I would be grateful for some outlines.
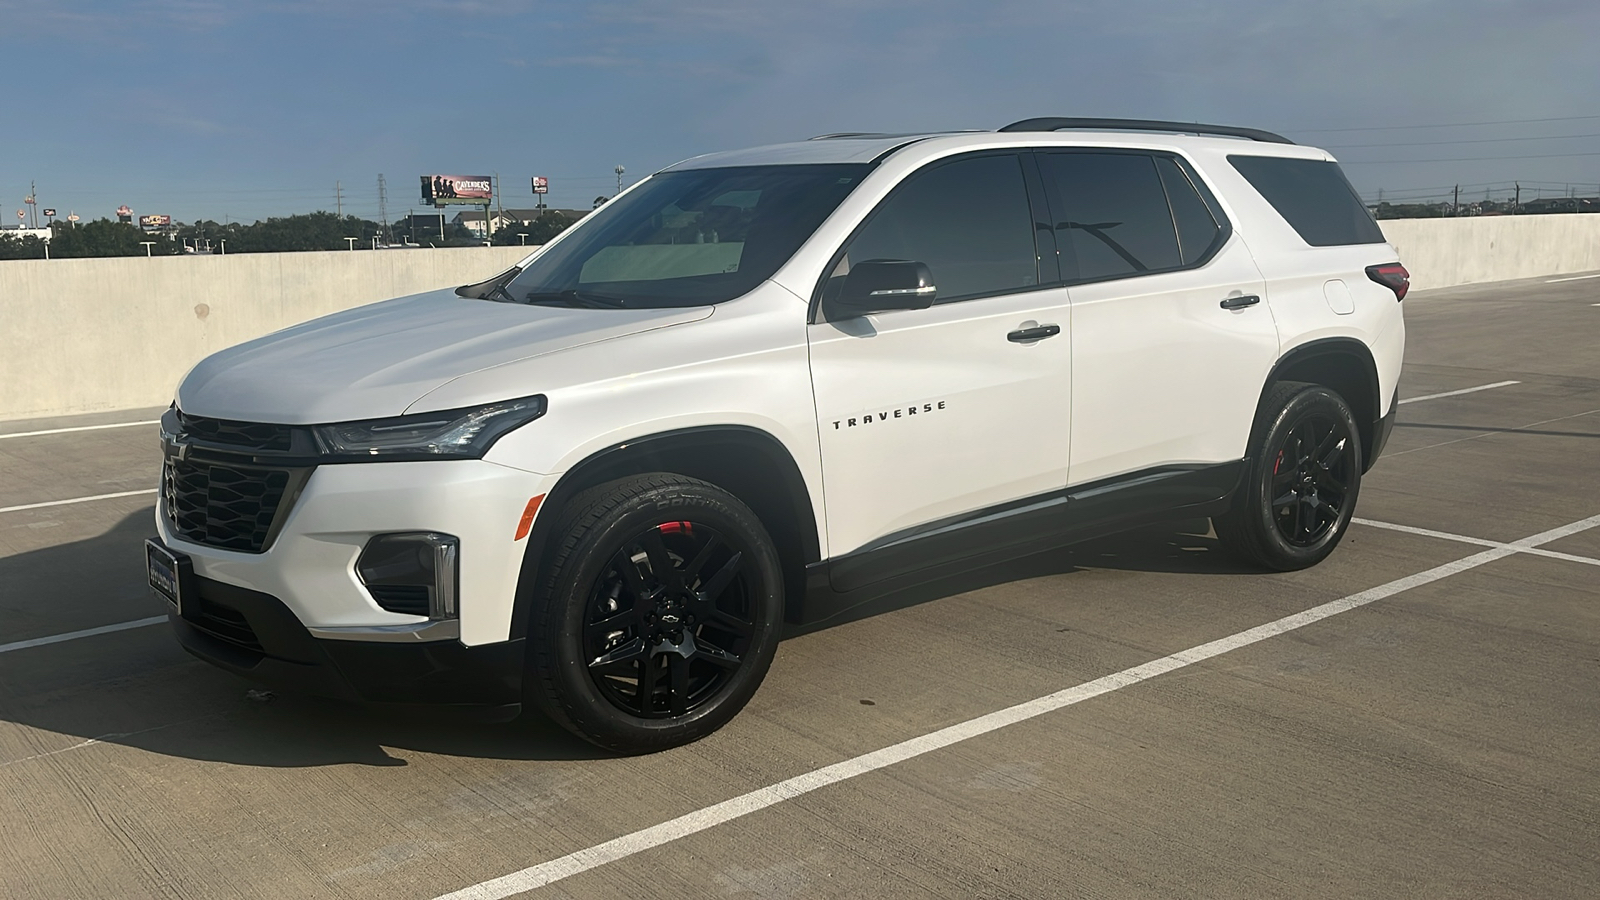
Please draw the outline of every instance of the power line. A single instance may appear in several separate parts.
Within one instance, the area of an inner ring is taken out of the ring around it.
[[[1517,137],[1490,139],[1474,139],[1450,141],[1405,142],[1359,144],[1351,145],[1327,145],[1326,149],[1345,149],[1379,147],[1430,146],[1506,142],[1535,141],[1600,137],[1600,133],[1590,133],[1590,134],[1531,137]]]
[[[1451,162],[1470,161],[1490,161],[1587,157],[1600,156],[1600,152],[1586,152],[1584,153],[1530,155],[1510,156],[1454,158],[1413,159],[1393,160],[1340,160],[1341,165],[1419,163]]]
[[[1600,115],[1505,120],[1482,122],[1379,126],[1324,129],[1284,129],[1302,133],[1323,133],[1365,131],[1402,130],[1436,128],[1473,127],[1512,124],[1524,124],[1546,122],[1600,120]]]

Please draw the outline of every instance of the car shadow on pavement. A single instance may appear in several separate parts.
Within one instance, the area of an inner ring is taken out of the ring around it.
[[[449,711],[369,707],[261,690],[248,681],[191,658],[180,649],[163,624],[0,654],[0,719],[66,737],[27,740],[39,751],[0,759],[0,770],[22,761],[101,743],[119,744],[162,755],[259,767],[310,767],[338,765],[404,766],[406,751],[472,758],[516,760],[576,760],[610,757],[533,711],[509,722],[486,722]],[[7,586],[7,601],[25,600],[34,612],[28,634],[6,624],[21,621],[19,602],[0,603],[0,642],[152,616],[163,608],[147,596],[140,545],[151,529],[147,510],[129,515],[100,536],[0,558],[0,583]],[[1105,568],[1193,574],[1235,574],[1253,571],[1222,553],[1203,520],[1126,532],[909,588],[817,624],[789,631],[785,637],[822,630],[885,612],[1013,581]],[[39,610],[50,611],[51,626],[41,629]]]
[[[1266,574],[1266,570],[1230,557],[1211,532],[1209,519],[1175,521],[1118,533],[992,565],[958,575],[903,588],[819,622],[786,628],[785,638],[809,634],[892,611],[1016,581],[1072,574],[1083,570],[1110,569],[1158,573],[1206,575]]]
[[[48,756],[83,742],[120,744],[159,754],[247,766],[298,767],[352,764],[399,766],[407,763],[389,750],[512,760],[575,760],[609,756],[534,712],[509,722],[492,722],[445,710],[376,708],[259,690],[255,684],[194,659],[181,649],[164,623],[0,654],[0,719],[54,734],[12,743],[0,759],[0,771],[30,756]],[[143,584],[142,541],[153,531],[148,508],[129,515],[96,537],[0,557],[0,644],[157,615],[164,609]],[[38,747],[31,755],[17,748]]]

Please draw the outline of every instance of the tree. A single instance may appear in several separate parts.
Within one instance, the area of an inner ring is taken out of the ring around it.
[[[146,232],[133,225],[103,218],[74,226],[70,223],[55,222],[50,250],[51,257],[66,258],[131,256],[144,256],[148,252],[142,242],[150,242],[149,255],[171,255],[178,252],[178,245],[167,236]]]
[[[493,244],[514,246],[524,243],[517,235],[527,235],[525,243],[529,245],[545,244],[573,224],[574,220],[561,213],[548,211],[524,225],[508,225],[495,233]]]
[[[43,241],[31,234],[20,237],[8,234],[0,234],[0,260],[13,259],[42,259],[46,255]]]
[[[275,252],[348,249],[346,238],[356,238],[360,244],[367,244],[380,230],[378,224],[352,216],[341,217],[326,211],[277,218],[271,218],[238,228],[237,237],[229,237],[229,252]]]

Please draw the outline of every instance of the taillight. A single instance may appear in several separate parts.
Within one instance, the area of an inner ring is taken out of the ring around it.
[[[1366,273],[1371,280],[1392,290],[1396,297],[1397,301],[1403,300],[1409,290],[1409,274],[1403,265],[1396,263],[1385,264],[1366,267]]]

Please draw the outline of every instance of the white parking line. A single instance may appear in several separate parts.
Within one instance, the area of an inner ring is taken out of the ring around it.
[[[23,438],[98,430],[151,425],[158,425],[160,420],[141,421],[71,427],[36,431],[0,434],[0,440],[15,438]]]
[[[1521,381],[1509,380],[1463,389],[1426,395],[1399,400],[1398,403],[1402,405],[1416,402],[1436,399],[1472,393],[1497,388],[1519,384]]]
[[[803,774],[534,866],[444,895],[436,900],[495,900],[526,892],[631,856],[828,786],[1111,692],[1270,638],[1517,553],[1600,525],[1600,514],[1372,588],[1196,647]]]
[[[1550,279],[1545,280],[1543,283],[1548,284],[1591,279],[1596,278],[1600,278],[1600,273],[1595,274],[1591,274]]]
[[[5,507],[0,507],[0,513],[6,513],[89,502],[94,501],[152,494],[157,493],[156,489],[144,489],[140,490],[104,494],[54,501],[50,501]]]
[[[1511,544],[1422,528],[1353,517],[1352,523],[1366,526],[1486,547],[1509,548],[1516,552],[1593,565],[1600,566],[1600,559],[1529,547],[1518,547]]]
[[[0,654],[74,640],[82,638],[139,628],[166,622],[168,618],[163,615],[54,635],[2,644],[0,644]]]

